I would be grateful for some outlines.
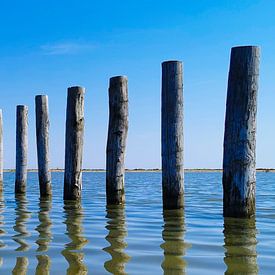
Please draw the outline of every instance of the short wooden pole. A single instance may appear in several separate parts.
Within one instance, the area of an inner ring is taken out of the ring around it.
[[[228,83],[226,110],[224,142],[223,175],[223,213],[225,217],[249,217],[255,215],[255,199],[256,177],[256,158],[255,154],[256,142],[256,120],[257,104],[258,82],[259,70],[260,48],[253,46],[247,46],[243,47],[236,47],[232,48]]]
[[[15,193],[17,194],[21,194],[26,192],[27,176],[27,162],[28,140],[28,107],[26,106],[20,105],[18,106],[17,107],[17,111],[16,134],[16,172],[15,189]]]
[[[64,187],[64,200],[76,200],[81,198],[82,182],[82,160],[83,146],[84,124],[84,97],[85,89],[81,87],[68,87],[67,105],[66,126],[66,137],[65,160]]]
[[[4,191],[3,190],[3,124],[2,109],[0,109],[0,192]]]
[[[162,104],[161,109],[161,125],[162,131],[161,135],[162,165],[162,180],[163,202],[163,209],[178,209],[184,207],[183,198],[184,186],[183,182],[184,178],[183,161],[183,74],[182,63],[178,61],[168,61],[162,63],[162,91],[161,100]]]
[[[48,99],[48,95],[37,95],[35,98],[36,120],[36,133],[37,147],[38,169],[39,179],[40,193],[40,197],[50,196],[52,192],[51,189],[51,176],[49,166],[49,120]]]
[[[107,204],[110,205],[117,205],[125,202],[124,179],[125,168],[124,161],[125,157],[126,143],[128,128],[128,81],[126,76],[118,76],[110,78],[109,89],[109,119],[108,136],[106,154],[106,182]]]

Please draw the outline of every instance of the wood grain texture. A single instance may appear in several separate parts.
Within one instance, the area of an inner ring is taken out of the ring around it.
[[[183,74],[182,63],[178,61],[168,61],[162,63],[162,83],[161,106],[161,140],[162,162],[162,179],[163,205],[164,209],[178,209],[183,207],[183,197],[184,187],[183,183],[184,179],[183,162],[183,85]]]
[[[40,193],[40,197],[51,196],[52,192],[51,187],[51,175],[49,165],[49,118],[48,99],[48,95],[37,95],[35,98],[36,122],[36,135],[37,147],[38,169],[39,179]]]
[[[3,122],[2,109],[0,109],[0,192],[3,191]]]
[[[124,188],[124,179],[125,167],[124,163],[126,147],[126,142],[128,130],[128,81],[126,76],[118,76],[110,79],[109,88],[109,117],[108,136],[106,154],[106,182],[107,204],[110,205],[115,205],[124,203],[125,199]]]
[[[15,193],[18,194],[22,194],[26,192],[27,176],[27,164],[28,142],[28,107],[23,105],[19,105],[17,106],[16,125],[16,166],[15,189]]]
[[[260,48],[253,46],[247,46],[232,48],[228,84],[226,110],[224,141],[223,176],[223,212],[225,217],[249,217],[255,215],[255,199],[256,177],[256,123],[257,101],[259,70]]]
[[[64,186],[64,200],[76,200],[81,198],[82,182],[82,161],[83,147],[84,125],[84,97],[85,89],[81,87],[68,87],[67,106],[66,125],[65,158]]]

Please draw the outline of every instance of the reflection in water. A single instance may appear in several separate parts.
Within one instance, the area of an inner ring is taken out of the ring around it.
[[[28,258],[24,257],[17,257],[16,260],[16,264],[13,270],[12,269],[12,274],[17,275],[23,275],[27,274],[28,262]]]
[[[185,274],[186,261],[183,258],[187,247],[184,241],[185,224],[184,221],[184,214],[182,209],[178,210],[164,210],[163,215],[164,223],[164,227],[162,235],[164,241],[160,247],[164,250],[164,258],[161,266],[165,274]]]
[[[88,274],[87,268],[83,261],[84,257],[84,253],[81,253],[82,248],[86,245],[88,241],[83,235],[82,221],[83,215],[82,209],[80,201],[64,201],[64,212],[67,234],[71,240],[71,242],[65,245],[65,249],[62,252],[62,254],[65,258],[69,264],[69,266],[67,270],[67,274],[75,275],[80,274]]]
[[[108,230],[108,234],[105,239],[111,244],[103,250],[110,254],[111,259],[105,262],[104,266],[107,271],[113,274],[126,274],[125,270],[125,264],[130,260],[130,256],[125,253],[124,250],[127,246],[127,244],[124,239],[127,234],[125,223],[125,210],[123,205],[116,205],[112,206],[107,206],[106,209],[107,215],[106,213],[106,218],[108,218],[106,229]]]
[[[46,275],[50,274],[50,266],[51,262],[49,256],[45,255],[37,255],[36,257],[38,261],[38,263],[36,269],[36,275]]]
[[[51,228],[52,223],[49,214],[52,205],[51,202],[51,198],[40,198],[38,215],[39,223],[37,227],[36,228],[39,234],[38,238],[36,242],[38,245],[37,251],[40,252],[44,252],[48,251],[48,247],[52,237]],[[47,255],[38,255],[36,256],[38,263],[36,269],[36,275],[45,275],[50,274],[50,269],[51,261],[49,256]]]
[[[39,224],[36,228],[39,234],[38,238],[36,242],[38,245],[37,251],[46,251],[48,250],[48,246],[51,240],[52,235],[51,232],[51,227],[52,223],[50,218],[49,213],[51,209],[51,199],[45,198],[40,198],[39,207],[38,220],[39,218]]]
[[[5,206],[4,201],[3,194],[4,193],[0,192],[0,237],[6,233],[4,229],[3,230],[4,224],[4,218],[3,214]],[[6,246],[2,240],[0,238],[0,248],[2,248]],[[1,263],[0,261],[0,265],[1,267]]]
[[[228,218],[224,218],[224,229],[225,255],[224,261],[227,266],[226,274],[258,274],[257,256],[256,247],[257,242],[256,237],[257,232],[256,231],[255,218],[247,219]]]
[[[30,212],[27,211],[27,205],[28,203],[24,194],[19,194],[21,195],[16,195],[15,199],[16,205],[15,211],[16,215],[15,222],[15,226],[12,228],[19,233],[13,236],[13,240],[17,242],[20,246],[15,250],[18,251],[27,251],[29,248],[29,246],[25,240],[25,238],[29,236],[29,234],[25,225],[27,221],[30,217]]]

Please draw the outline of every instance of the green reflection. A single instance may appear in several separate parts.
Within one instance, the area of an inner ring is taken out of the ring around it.
[[[39,234],[38,238],[36,242],[38,245],[37,251],[46,251],[48,250],[48,246],[51,240],[52,235],[51,231],[51,227],[52,223],[50,218],[49,213],[51,209],[51,199],[44,198],[40,198],[39,206],[39,210],[38,214],[39,224],[36,228]]]
[[[37,255],[36,257],[38,261],[35,274],[38,275],[49,275],[50,273],[50,269],[51,261],[49,256],[45,255]]]
[[[83,235],[83,231],[82,224],[83,213],[80,201],[64,201],[64,212],[65,220],[64,222],[66,225],[67,234],[71,240],[71,242],[65,245],[65,249],[62,252],[62,254],[65,258],[69,264],[69,266],[67,270],[67,274],[75,275],[79,274],[83,275],[84,274],[88,274],[88,270],[86,266],[83,261],[84,259],[84,255],[81,251],[88,241]]]
[[[246,219],[228,218],[224,218],[224,238],[225,256],[224,261],[227,267],[225,274],[258,274],[257,256],[256,247],[257,242],[256,237],[257,233],[255,221],[255,218]]]
[[[23,275],[27,274],[27,270],[29,262],[28,263],[28,258],[26,257],[17,257],[16,260],[16,264],[13,270],[12,269],[12,274],[17,275]]]
[[[28,203],[24,194],[20,194],[15,196],[16,207],[15,210],[16,215],[15,222],[15,226],[12,228],[19,233],[13,236],[13,240],[19,244],[19,247],[15,250],[18,251],[26,251],[30,248],[28,244],[25,240],[25,238],[29,236],[29,232],[27,231],[26,224],[27,220],[31,217],[30,212],[27,211],[27,205]]]
[[[130,256],[125,253],[124,251],[128,244],[124,240],[127,234],[125,218],[125,210],[123,205],[116,205],[112,206],[107,206],[106,209],[107,215],[106,213],[107,222],[106,229],[108,230],[108,234],[105,239],[111,244],[103,250],[110,254],[111,259],[105,262],[104,266],[107,271],[113,274],[126,274],[125,267],[126,263],[130,260]]]
[[[164,241],[161,245],[161,247],[164,251],[164,257],[163,261],[161,265],[164,272],[164,274],[171,275],[185,274],[186,262],[183,257],[187,248],[187,246],[184,242],[185,223],[184,218],[184,213],[182,209],[178,210],[164,210],[163,214],[164,224],[164,228],[162,232],[162,236]]]

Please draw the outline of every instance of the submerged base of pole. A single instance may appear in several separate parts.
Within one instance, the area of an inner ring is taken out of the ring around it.
[[[178,194],[174,195],[172,195],[165,193],[165,190],[163,193],[163,209],[167,210],[178,209],[184,208],[184,198],[183,193]]]
[[[106,195],[107,199],[107,205],[120,205],[125,203],[125,193],[124,189],[120,190],[110,190],[108,187],[107,190]],[[107,181],[107,186],[109,185],[110,187],[110,185]]]

